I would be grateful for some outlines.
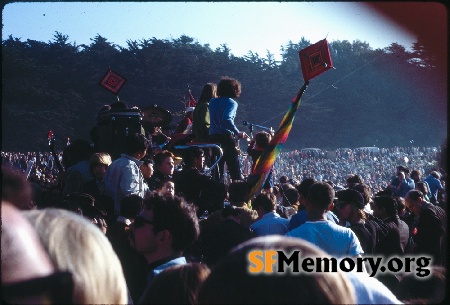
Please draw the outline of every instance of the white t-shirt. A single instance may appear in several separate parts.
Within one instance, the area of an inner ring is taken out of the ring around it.
[[[285,236],[301,238],[315,245],[329,254],[337,258],[346,257],[352,257],[364,253],[364,252],[356,235],[351,229],[343,227],[327,220],[321,220],[319,221],[307,221],[302,225],[288,232]]]
[[[265,214],[262,218],[251,225],[250,228],[255,232],[257,236],[262,236],[275,234],[276,235],[283,235],[288,232],[289,220],[284,218],[280,217],[280,215],[275,212],[270,212]]]

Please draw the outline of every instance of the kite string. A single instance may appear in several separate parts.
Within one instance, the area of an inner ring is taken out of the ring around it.
[[[331,87],[334,87],[335,84],[337,84],[343,80],[347,78],[351,75],[355,73],[373,62],[379,57],[384,54],[380,54],[365,64],[348,73],[349,74],[345,75],[341,78],[317,93],[313,95],[306,98],[303,102],[304,103],[322,93],[326,90],[327,90]],[[280,113],[265,121],[260,123],[262,125],[273,120],[281,115],[285,113],[286,112],[280,112]]]

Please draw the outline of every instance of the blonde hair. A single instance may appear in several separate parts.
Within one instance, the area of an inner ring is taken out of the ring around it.
[[[23,213],[36,229],[44,246],[57,269],[61,271],[66,270],[72,273],[74,283],[73,300],[74,304],[127,304],[127,288],[121,264],[109,241],[99,228],[83,217],[70,211],[61,209],[47,208],[48,209],[27,211]]]
[[[100,153],[95,153],[90,159],[90,170],[92,171],[94,166],[97,165],[105,165],[106,167],[110,167],[109,166],[112,162],[111,156],[108,153],[104,152],[98,152]]]

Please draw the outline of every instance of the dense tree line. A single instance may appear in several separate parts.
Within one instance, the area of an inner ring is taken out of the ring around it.
[[[277,62],[270,52],[263,57],[250,51],[243,57],[235,57],[225,43],[213,51],[209,45],[201,45],[194,38],[183,36],[168,41],[154,38],[128,42],[126,47],[117,46],[100,35],[94,37],[89,45],[71,43],[67,35],[56,32],[52,41],[46,42],[31,40],[22,41],[12,36],[2,42],[2,151],[47,150],[46,133],[51,129],[56,133],[57,148],[64,146],[67,137],[89,139],[89,132],[95,123],[95,117],[101,106],[116,101],[116,96],[97,84],[109,67],[126,78],[127,82],[119,94],[120,99],[132,106],[144,107],[156,104],[172,112],[174,125],[182,118],[177,115],[183,110],[189,87],[197,99],[203,85],[208,82],[218,82],[223,75],[239,79],[243,85],[236,122],[244,130],[240,123],[245,120],[276,129],[296,92],[303,84],[298,51],[313,43],[303,37],[296,43],[291,41],[280,48],[281,60]],[[411,53],[395,42],[387,48],[373,50],[368,43],[358,41],[333,41],[329,43],[332,60],[335,68],[313,79],[303,97],[289,138],[285,146],[292,149],[307,147],[334,148],[341,147],[376,146],[385,147],[414,145],[421,146],[439,146],[447,137],[447,75],[438,72],[436,60],[418,39]]]

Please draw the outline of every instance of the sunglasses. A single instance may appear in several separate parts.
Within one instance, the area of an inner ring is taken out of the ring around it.
[[[71,272],[57,272],[48,276],[36,278],[11,284],[2,284],[2,301],[13,301],[17,298],[32,296],[45,295],[50,296],[50,304],[72,304],[73,302],[72,298],[73,294],[73,281]]]
[[[153,221],[148,220],[143,217],[139,215],[136,215],[134,221],[134,227],[137,228],[143,227],[146,223],[149,224],[153,224]]]

